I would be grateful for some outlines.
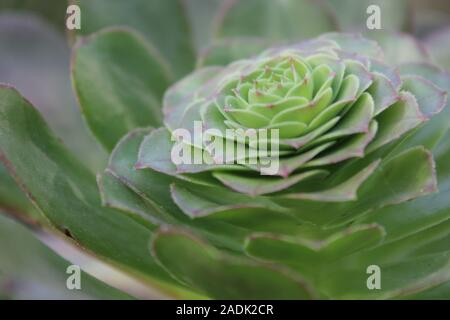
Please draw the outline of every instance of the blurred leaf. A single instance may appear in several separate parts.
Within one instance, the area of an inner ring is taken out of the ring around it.
[[[202,49],[209,44],[210,44],[212,36],[214,19],[221,4],[224,0],[182,0],[183,6],[186,11],[187,17],[192,31],[195,44],[197,51]]]
[[[408,0],[411,4],[412,10],[412,16],[413,22],[414,32],[418,37],[422,38],[435,31],[444,28],[448,26],[450,17],[450,8],[448,0],[429,0],[425,1],[421,0]]]
[[[362,32],[367,30],[366,22],[369,16],[366,9],[371,5],[375,5],[380,7],[381,15],[381,28],[384,30],[403,30],[408,26],[409,20],[408,0],[360,0],[356,1],[352,0],[327,0],[334,10],[339,28],[343,31],[358,32]]]
[[[31,212],[31,204],[28,200],[23,192],[19,188],[2,163],[0,163],[0,208],[11,210],[19,212]]]
[[[242,59],[249,58],[258,54],[272,45],[273,45],[273,42],[259,38],[242,38],[229,38],[216,40],[209,46],[204,48],[204,49],[200,54],[197,61],[197,67],[202,67],[212,65],[226,65],[234,61]]]
[[[320,1],[300,0],[228,0],[223,2],[217,14],[215,25],[215,37],[221,38],[225,37],[259,37],[266,38],[270,40],[298,40],[320,35],[325,32],[335,30],[331,13],[325,5]]]
[[[183,9],[180,0],[134,0],[130,1],[116,0],[71,0],[80,6],[82,18],[82,26],[80,32],[84,35],[97,31],[105,27],[123,25],[132,27],[141,32],[152,43],[159,49],[172,65],[176,76],[181,76],[189,72],[194,66],[195,52],[190,28],[187,20],[186,13]]]
[[[179,290],[172,287],[173,281],[155,262],[147,252],[148,240],[153,232],[116,210],[101,207],[99,194],[94,176],[70,154],[52,134],[37,111],[14,89],[2,85],[0,89],[0,153],[3,161],[8,164],[8,169],[16,176],[16,181],[22,184],[38,209],[43,213],[56,228],[75,240],[81,246],[118,267],[127,270],[133,275],[138,275],[142,281],[173,295],[182,294]]]
[[[450,253],[448,248],[450,221],[446,222],[431,228],[420,231],[409,237],[393,242],[389,242],[370,250],[362,251],[329,265],[321,277],[320,286],[324,288],[328,296],[340,299],[364,298],[369,299],[402,297],[434,287],[450,280]],[[369,276],[366,271],[369,265],[378,265],[381,270],[381,290],[368,290],[366,283]],[[339,276],[336,276],[335,270],[339,270]]]
[[[18,12],[24,12],[33,13],[40,16],[57,27],[62,31],[65,25],[66,12],[67,6],[67,2],[62,0],[47,0],[43,1],[29,0],[3,0],[0,4],[0,11],[6,10],[10,10]]]
[[[409,296],[406,296],[406,299],[417,300],[448,300],[450,296],[450,281],[435,287],[429,289],[422,292],[413,294]]]
[[[106,160],[106,155],[89,134],[81,116],[71,88],[69,67],[70,53],[63,35],[58,33],[54,28],[34,15],[23,14],[0,14],[0,82],[12,83],[21,91],[37,106],[51,126],[80,160],[95,170],[103,167]]]
[[[172,229],[161,229],[155,236],[152,243],[152,253],[158,260],[174,277],[191,286],[209,294],[214,298],[223,299],[302,299],[313,298],[315,294],[304,280],[287,270],[254,262],[247,259],[239,258],[222,253],[211,246],[202,242],[190,234]],[[188,260],[191,263],[183,263]]]
[[[377,41],[383,50],[384,54],[384,61],[390,65],[395,65],[413,62],[425,62],[430,60],[429,54],[423,44],[419,40],[408,34],[387,32],[383,30],[377,31],[366,32],[365,35]]]
[[[66,281],[69,276],[66,272],[67,268],[71,263],[65,260],[52,251],[38,240],[24,227],[0,214],[0,297],[11,299],[130,299],[131,297],[105,284],[81,271],[81,290],[67,290]]]
[[[430,53],[433,60],[441,67],[446,69],[450,71],[450,27],[439,30],[431,34],[424,40],[428,50]]]
[[[135,127],[160,124],[162,120],[161,105],[162,96],[172,77],[165,61],[155,49],[149,45],[137,33],[123,29],[108,29],[82,39],[75,48],[73,59],[72,74],[74,86],[85,118],[92,131],[106,149],[110,151],[121,137]]]

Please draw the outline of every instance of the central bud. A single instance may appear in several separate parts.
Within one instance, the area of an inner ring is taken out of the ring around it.
[[[303,59],[299,56],[291,53],[284,53],[277,57],[268,59],[255,66],[251,66],[241,71],[242,73],[225,85],[222,91],[222,101],[219,102],[221,110],[231,126],[239,126],[247,128],[257,128],[278,129],[280,138],[292,138],[301,136],[315,129],[321,123],[322,113],[330,104],[335,96],[333,88],[333,83],[336,78],[336,73],[328,65],[319,63],[317,55],[315,59]]]

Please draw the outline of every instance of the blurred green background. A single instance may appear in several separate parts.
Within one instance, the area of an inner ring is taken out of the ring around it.
[[[326,0],[322,1],[290,0],[242,0],[238,10],[221,19],[221,13],[229,0],[83,0],[73,2],[81,5],[82,35],[110,25],[128,25],[141,31],[174,64],[196,67],[196,55],[203,59],[220,59],[221,50],[233,50],[233,46],[225,42],[226,38],[231,37],[259,44],[259,36],[269,34],[272,42],[300,40],[333,30],[359,32],[385,43],[390,41],[389,32],[401,33],[405,43],[398,43],[399,50],[387,53],[392,60],[403,53],[410,59],[415,59],[411,52],[419,52],[446,69],[450,69],[450,0]],[[72,91],[70,76],[70,47],[73,42],[74,34],[65,29],[67,2],[62,0],[0,0],[0,82],[12,84],[38,108],[65,144],[95,172],[104,167],[107,154],[94,140],[85,126]],[[41,233],[47,222],[34,209],[16,185],[4,167],[0,165],[0,267],[0,299],[109,299],[132,298],[84,273],[82,290],[67,290],[65,285],[67,276],[66,268],[71,264],[41,242],[46,236],[46,243],[59,243],[60,239]],[[378,4],[381,9],[382,31],[368,31],[366,27],[366,7],[371,4]],[[16,221],[11,217],[22,217],[19,212],[28,212],[32,219]],[[185,68],[176,70],[178,77],[191,71]],[[189,27],[175,24],[181,18]],[[172,10],[173,2],[177,3],[177,11]],[[261,24],[260,16],[265,17],[265,24]],[[235,52],[236,58],[243,53]],[[413,39],[420,39],[420,44]]]

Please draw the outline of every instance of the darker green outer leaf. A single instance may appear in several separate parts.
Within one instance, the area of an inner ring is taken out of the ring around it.
[[[114,0],[70,0],[80,6],[82,14],[82,27],[79,32],[84,35],[95,32],[105,27],[121,25],[128,26],[139,31],[163,53],[173,67],[175,74],[179,77],[184,75],[191,71],[194,66],[195,58],[195,51],[190,27],[188,24],[187,15],[181,0],[134,0],[130,1]]]
[[[317,296],[305,281],[299,276],[286,269],[272,265],[268,265],[223,253],[206,243],[202,242],[191,234],[180,230],[168,228],[162,228],[154,237],[151,246],[151,251],[154,256],[164,268],[180,281],[207,293],[214,298],[223,299],[309,299]]]
[[[81,246],[109,262],[127,270],[134,274],[143,275],[143,279],[164,290],[173,290],[166,287],[169,283],[173,283],[165,272],[156,264],[147,251],[148,240],[151,235],[150,230],[115,210],[107,208],[100,207],[100,199],[94,176],[72,155],[68,152],[58,139],[52,134],[37,111],[15,90],[2,84],[0,91],[0,158],[39,211],[43,213],[56,228],[72,238]]]
[[[245,37],[235,37],[233,38],[217,39],[210,45],[202,50],[199,55],[197,61],[197,67],[202,67],[212,65],[226,65],[240,59],[250,58],[258,54],[272,45],[274,43],[263,38]]]
[[[110,151],[122,136],[135,127],[151,125],[158,125],[162,123],[161,100],[165,90],[172,80],[171,72],[164,59],[157,50],[145,42],[141,36],[131,30],[122,28],[116,28],[102,31],[79,41],[74,50],[72,61],[72,75],[73,83],[82,111],[91,130],[105,148]]]
[[[303,39],[321,34],[335,29],[333,18],[328,8],[318,1],[300,0],[287,0],[282,2],[269,0],[233,0],[229,1],[223,1],[222,5],[217,12],[215,30],[216,37],[249,36],[263,37],[274,40],[294,40]]]

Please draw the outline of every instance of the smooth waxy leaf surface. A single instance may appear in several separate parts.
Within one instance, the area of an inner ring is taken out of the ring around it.
[[[214,298],[223,299],[278,299],[289,298],[299,299],[312,298],[315,294],[302,278],[287,270],[271,266],[262,265],[246,259],[234,257],[220,252],[213,247],[197,239],[192,235],[177,230],[163,229],[153,237],[151,249],[154,256],[173,276],[183,282],[209,294]]]
[[[32,101],[52,128],[63,140],[70,150],[79,156],[82,161],[95,171],[105,165],[107,159],[106,155],[86,129],[85,124],[81,116],[71,87],[69,66],[70,52],[63,34],[47,22],[31,13],[11,13],[0,14],[0,82],[13,84],[25,96]],[[38,5],[32,1],[22,2],[16,2],[15,6],[38,7],[46,11],[51,8],[47,3]],[[62,9],[59,13],[64,19],[66,4],[56,0],[53,6],[56,10]],[[60,27],[64,26],[63,21],[61,21]]]
[[[135,127],[160,124],[162,117],[160,101],[166,88],[171,80],[171,74],[161,55],[137,34],[125,29],[111,29],[91,36],[80,41],[75,49],[72,64],[72,74],[73,82],[83,114],[91,130],[106,149],[110,151],[122,136]]]
[[[170,278],[153,260],[147,253],[147,244],[152,232],[147,228],[115,210],[101,207],[99,194],[94,176],[69,153],[58,139],[54,137],[36,110],[14,89],[4,86],[0,87],[0,151],[2,160],[39,211],[41,211],[57,229],[69,236],[87,250],[94,253],[101,258],[134,274],[140,275],[144,281],[165,289],[174,294],[178,291],[165,285],[170,282]],[[19,144],[23,148],[16,148]],[[134,246],[129,246],[130,241]]]
[[[0,297],[7,299],[119,299],[130,299],[131,297],[101,282],[81,271],[82,286],[80,290],[68,290],[66,286],[67,275],[66,270],[72,264],[60,257],[39,241],[31,231],[4,216],[0,215],[0,267],[2,271],[0,275]]]
[[[224,1],[218,13],[219,18],[216,22],[216,37],[244,36],[257,36],[277,40],[296,40],[318,35],[334,29],[331,17],[326,8],[313,2],[300,0],[292,1],[249,0],[245,1]]]
[[[186,15],[183,8],[183,4],[178,0],[172,1],[160,0],[152,1],[144,0],[122,1],[98,0],[94,1],[88,0],[75,0],[74,2],[79,5],[82,13],[83,26],[80,30],[81,34],[86,35],[100,30],[105,27],[123,25],[131,27],[141,32],[149,41],[153,43],[164,56],[167,57],[176,75],[181,76],[191,71],[194,66],[194,47]]]

